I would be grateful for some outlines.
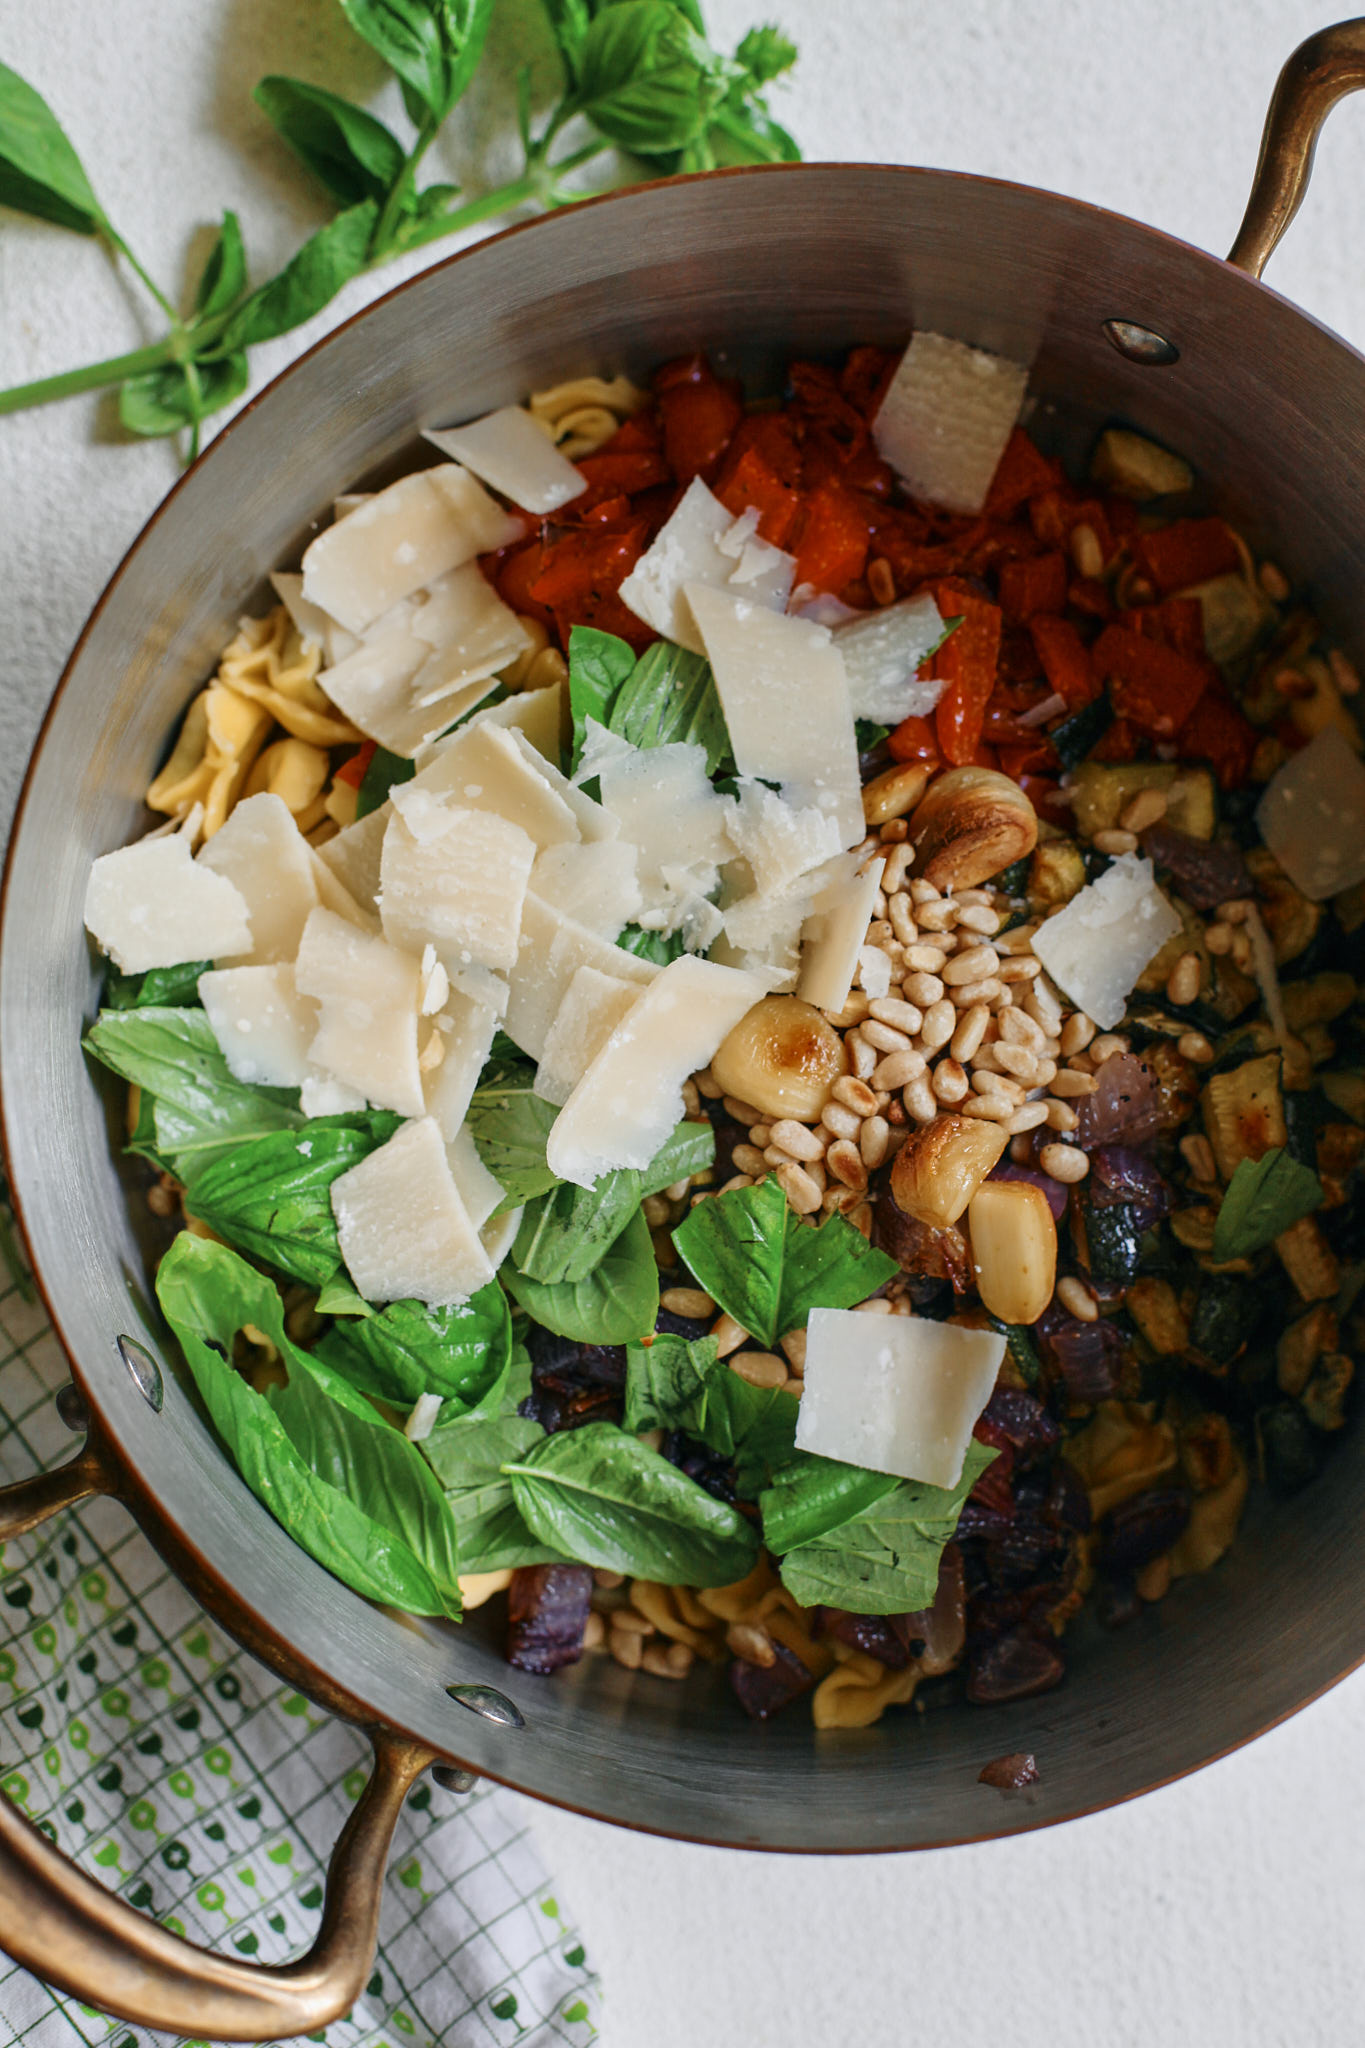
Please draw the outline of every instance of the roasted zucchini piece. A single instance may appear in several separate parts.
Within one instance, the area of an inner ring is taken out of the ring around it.
[[[1201,606],[1205,649],[1210,658],[1220,666],[1234,663],[1248,653],[1273,615],[1271,606],[1263,594],[1237,570],[1182,590],[1181,597],[1198,599]]]
[[[1185,459],[1128,428],[1110,427],[1101,434],[1091,459],[1090,473],[1093,480],[1137,502],[1188,492],[1193,486],[1193,472]]]
[[[1286,1020],[1293,1031],[1301,1033],[1311,1025],[1331,1023],[1346,1012],[1356,999],[1357,987],[1352,975],[1338,972],[1327,972],[1283,984],[1282,997]]]
[[[1107,764],[1086,760],[1073,772],[1070,785],[1073,795],[1073,815],[1082,837],[1092,838],[1096,831],[1114,828],[1126,803],[1142,789],[1159,788],[1168,795],[1167,819],[1172,826],[1200,840],[1211,840],[1217,818],[1213,777],[1209,771],[1175,763],[1135,763]]]
[[[1220,1374],[1244,1351],[1256,1331],[1263,1313],[1262,1304],[1257,1292],[1243,1277],[1211,1274],[1202,1281],[1190,1324],[1191,1347]]]
[[[1226,1183],[1243,1160],[1257,1161],[1271,1148],[1287,1144],[1288,1133],[1280,1087],[1280,1059],[1277,1053],[1269,1053],[1225,1073],[1214,1075],[1203,1089],[1202,1104],[1205,1127],[1221,1177]]]
[[[1081,1218],[1090,1271],[1094,1280],[1126,1285],[1135,1279],[1140,1261],[1143,1232],[1133,1220],[1141,1213],[1133,1205],[1121,1204],[1103,1207],[1088,1202],[1077,1206]]]
[[[1281,966],[1299,957],[1316,938],[1325,914],[1325,905],[1310,901],[1295,888],[1266,847],[1256,847],[1245,853],[1246,864],[1256,883],[1260,913],[1273,945],[1276,965]]]
[[[1173,1287],[1168,1281],[1153,1276],[1141,1276],[1133,1281],[1125,1296],[1124,1305],[1144,1339],[1158,1355],[1166,1357],[1183,1355],[1189,1347],[1190,1337],[1189,1323]]]
[[[1309,1421],[1318,1429],[1329,1432],[1342,1428],[1345,1423],[1345,1400],[1354,1376],[1354,1363],[1350,1357],[1340,1352],[1331,1352],[1323,1357],[1301,1397],[1302,1406]]]
[[[1341,1283],[1339,1264],[1314,1214],[1302,1218],[1275,1240],[1275,1248],[1288,1275],[1303,1301],[1312,1302],[1336,1299]]]
[[[1070,838],[1061,837],[1038,844],[1033,854],[1028,871],[1027,893],[1031,903],[1041,909],[1053,910],[1072,900],[1085,885],[1084,859],[1079,848]]]

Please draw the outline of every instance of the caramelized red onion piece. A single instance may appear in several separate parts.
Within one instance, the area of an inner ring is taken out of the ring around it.
[[[1140,833],[1140,844],[1156,865],[1169,871],[1181,894],[1196,910],[1207,911],[1221,903],[1253,894],[1253,883],[1240,851],[1235,847],[1196,838],[1162,821]]]
[[[1133,1053],[1114,1053],[1096,1070],[1097,1091],[1076,1101],[1077,1118],[1076,1141],[1086,1152],[1121,1142],[1129,1146],[1138,1146],[1156,1137],[1160,1127],[1160,1103],[1158,1085],[1149,1068]]]
[[[507,1661],[519,1670],[544,1675],[577,1661],[581,1657],[594,1580],[589,1567],[574,1565],[545,1565],[514,1570],[509,1591]]]
[[[1168,1214],[1170,1207],[1169,1189],[1154,1161],[1145,1153],[1125,1144],[1100,1147],[1090,1153],[1090,1172],[1085,1183],[1087,1199],[1096,1208],[1130,1205],[1135,1211],[1134,1224],[1137,1229],[1145,1231]]]
[[[729,1667],[730,1683],[742,1707],[751,1718],[765,1721],[814,1685],[813,1676],[798,1656],[785,1645],[774,1643],[775,1657],[771,1666],[761,1667],[736,1658]]]
[[[1117,1394],[1126,1357],[1122,1336],[1113,1323],[1102,1317],[1090,1323],[1070,1316],[1054,1304],[1035,1327],[1040,1346],[1061,1373],[1071,1399],[1091,1405]]]

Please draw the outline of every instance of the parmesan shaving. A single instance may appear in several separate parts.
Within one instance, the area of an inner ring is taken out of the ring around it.
[[[1122,1021],[1129,996],[1146,966],[1167,940],[1183,929],[1179,916],[1154,882],[1152,862],[1129,853],[1118,856],[1096,882],[1088,885],[1037,929],[1032,950],[1059,988],[1104,1030]]]
[[[547,515],[582,494],[587,487],[586,478],[557,449],[537,422],[521,406],[507,406],[456,429],[426,430],[424,438],[526,512]]]
[[[900,362],[872,425],[878,452],[892,465],[915,497],[957,513],[980,513],[999,461],[1018,418],[1028,380],[1028,368],[931,332],[916,332]]]
[[[418,952],[433,941],[449,973],[452,960],[503,972],[516,962],[523,899],[535,855],[535,843],[522,828],[493,813],[461,808],[415,783],[396,785],[391,795],[394,810],[383,839],[380,908],[385,935],[393,944]]]
[[[468,472],[453,464],[407,476],[367,499],[312,542],[304,554],[302,596],[353,633],[362,633],[396,603],[480,554],[509,544],[524,533],[523,522],[505,513]]]
[[[698,477],[692,480],[667,522],[620,586],[620,598],[636,615],[666,638],[697,654],[706,651],[686,593],[688,584],[735,588],[754,602],[781,612],[790,592],[795,566],[794,558],[754,537],[755,520],[737,520]]]
[[[232,1075],[243,1082],[260,1086],[300,1087],[314,1072],[307,1052],[318,1027],[317,1005],[297,992],[292,963],[268,965],[251,965],[206,972],[199,977],[198,992],[210,1025]]]
[[[528,892],[524,904],[517,962],[510,974],[505,1029],[516,1045],[537,1062],[544,1056],[547,1034],[576,970],[585,965],[643,986],[659,975],[659,967],[614,946],[573,917]]]
[[[581,966],[573,975],[548,1030],[534,1085],[535,1093],[559,1107],[566,1103],[573,1089],[610,1036],[641,996],[641,985],[604,972],[592,966]]]
[[[251,932],[250,944],[238,954],[213,954],[218,965],[265,964],[294,959],[305,923],[319,901],[313,854],[281,797],[265,792],[239,802],[199,856],[199,864],[226,878],[240,893],[247,906]]]
[[[246,901],[233,882],[193,859],[187,838],[178,833],[146,839],[97,858],[92,867],[85,895],[84,921],[93,938],[124,973],[136,973],[210,957],[241,955],[251,947],[251,932]]]
[[[944,622],[931,596],[922,593],[873,612],[858,614],[833,628],[833,639],[844,661],[853,716],[895,726],[908,716],[927,716],[936,706],[947,684],[941,680],[919,680],[918,669],[943,637]]]
[[[874,1316],[816,1306],[808,1319],[804,1390],[795,1431],[798,1450],[949,1489],[959,1482],[973,1427],[993,1393],[1006,1342],[999,1334],[919,1317]]]
[[[858,874],[838,879],[816,898],[812,913],[802,928],[801,968],[798,992],[804,1000],[832,1015],[844,1009],[859,965],[885,866],[885,858],[875,858]]]
[[[444,1141],[433,1119],[419,1116],[401,1126],[389,1141],[332,1183],[331,1200],[342,1255],[358,1293],[375,1303],[411,1298],[439,1308],[464,1301],[493,1278],[493,1267],[452,1175]]]
[[[359,1093],[368,1101],[404,1116],[421,1116],[424,1105],[417,1046],[419,977],[417,960],[320,907],[311,914],[304,929],[294,974],[299,993],[315,998],[319,1006],[319,1026],[308,1052],[311,1061],[328,1075]]]

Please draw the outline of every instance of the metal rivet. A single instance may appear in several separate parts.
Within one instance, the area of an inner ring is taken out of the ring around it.
[[[432,1769],[432,1778],[442,1789],[454,1794],[467,1794],[479,1783],[478,1773],[454,1766],[436,1765]]]
[[[1163,367],[1173,365],[1180,357],[1180,349],[1160,333],[1136,322],[1118,318],[1110,318],[1101,322],[1102,330],[1114,348],[1128,360],[1147,367]]]
[[[68,1383],[59,1389],[55,1397],[55,1403],[59,1417],[65,1426],[74,1433],[82,1433],[87,1429],[89,1418],[88,1408],[83,1395],[74,1383]]]
[[[524,1728],[526,1724],[520,1709],[501,1692],[490,1686],[479,1684],[466,1683],[449,1685],[446,1689],[448,1697],[484,1718],[500,1726],[516,1729]]]
[[[160,1367],[146,1347],[137,1340],[124,1333],[116,1338],[116,1346],[131,1377],[138,1390],[155,1413],[160,1413],[163,1407],[164,1389]]]

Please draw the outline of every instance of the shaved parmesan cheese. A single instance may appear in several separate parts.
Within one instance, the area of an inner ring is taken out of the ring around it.
[[[453,464],[405,477],[369,498],[313,541],[303,556],[303,596],[353,633],[361,633],[394,604],[480,554],[509,544],[525,531],[523,522],[505,513],[468,472]]]
[[[761,983],[744,972],[685,956],[660,970],[598,1052],[560,1111],[547,1140],[547,1164],[559,1178],[590,1188],[609,1169],[647,1166],[684,1113],[682,1084],[694,1070],[707,1065],[729,1031],[765,992]]]
[[[1149,961],[1182,927],[1180,917],[1154,883],[1152,861],[1124,853],[1093,883],[1085,887],[1063,909],[1038,927],[1032,949],[1060,989],[1101,1027],[1107,1030],[1121,1022],[1128,998]]]
[[[395,786],[391,798],[395,811],[386,829],[381,858],[380,912],[385,933],[392,943],[416,950],[432,940],[449,972],[449,957],[496,970],[507,970],[516,962],[522,903],[535,854],[535,843],[522,828],[491,812],[463,809],[411,783]]]
[[[608,940],[614,940],[625,924],[636,919],[644,900],[637,878],[637,848],[624,840],[605,840],[590,844],[566,844],[548,847],[539,855],[532,870],[530,887],[543,901],[577,918],[579,922]]]
[[[651,906],[640,911],[638,921],[643,928],[669,935],[680,932],[685,948],[691,952],[705,952],[722,929],[722,916],[707,892],[716,889],[719,873],[713,864],[699,863],[685,864],[665,864],[660,871],[660,889]]]
[[[393,752],[408,758],[450,724],[454,716],[449,699],[439,707],[416,705],[411,684],[432,652],[428,644],[402,625],[392,630],[363,641],[337,665],[323,671],[317,680],[335,705],[358,729]],[[484,689],[494,687],[490,678]]]
[[[240,893],[247,906],[251,930],[251,942],[237,954],[214,953],[218,965],[263,964],[294,959],[304,925],[319,901],[313,854],[281,797],[263,792],[238,803],[223,825],[200,853],[199,864],[228,879]]]
[[[300,1090],[300,1107],[304,1116],[310,1118],[345,1114],[363,1110],[366,1106],[366,1098],[362,1093],[336,1080],[313,1071],[303,1080]]]
[[[588,486],[583,474],[558,451],[550,437],[521,406],[509,406],[455,429],[426,430],[423,437],[525,511],[544,516],[580,495]]]
[[[480,1230],[480,1240],[494,1269],[499,1268],[511,1251],[516,1239],[524,1212],[523,1207],[519,1206],[509,1212],[490,1217]]]
[[[431,1306],[448,1306],[465,1300],[492,1279],[494,1270],[454,1181],[441,1133],[432,1119],[420,1116],[402,1126],[389,1141],[332,1183],[331,1200],[342,1255],[357,1290],[370,1302],[416,1299]]]
[[[844,847],[859,843],[865,831],[854,724],[842,659],[828,629],[805,620],[781,616],[732,593],[692,585],[688,595],[715,677],[739,773],[793,787],[788,799],[816,803],[836,820]]]
[[[373,493],[365,492],[351,492],[338,495],[333,502],[333,513],[334,521],[339,521],[369,500]]]
[[[429,589],[425,600],[414,612],[410,630],[433,649],[412,680],[414,703],[420,707],[435,704],[491,676],[531,648],[531,638],[522,620],[502,601],[475,561],[450,571]]]
[[[480,1230],[504,1200],[504,1189],[485,1165],[470,1132],[463,1128],[446,1144],[447,1158],[457,1190],[475,1228]]]
[[[942,680],[918,680],[917,669],[943,638],[944,622],[932,598],[925,592],[878,610],[857,615],[833,628],[834,641],[844,661],[853,716],[894,726],[908,716],[925,716],[935,708],[947,684]]]
[[[915,333],[894,375],[872,427],[879,454],[892,465],[915,497],[962,514],[981,511],[1000,458],[1019,415],[1028,379],[1028,368],[936,334]]]
[[[517,1046],[531,1058],[541,1060],[550,1026],[576,971],[586,965],[643,986],[659,975],[659,967],[611,944],[570,915],[528,893],[524,901],[517,962],[509,977],[509,996],[504,1027]]]
[[[722,910],[723,936],[712,945],[711,958],[761,978],[766,991],[794,989],[799,974],[801,933],[814,905],[811,894],[800,889],[775,896],[756,891],[740,897]]]
[[[319,1027],[309,1049],[309,1058],[328,1075],[361,1093],[366,1100],[404,1116],[421,1116],[424,1106],[421,1075],[417,1063],[419,972],[417,960],[320,907],[311,914],[304,929],[295,970],[296,988],[319,1003]]]
[[[418,1396],[410,1411],[404,1426],[404,1434],[408,1441],[414,1443],[425,1441],[431,1434],[443,1404],[443,1396],[437,1393],[426,1392]]]
[[[269,578],[277,596],[285,606],[294,625],[305,641],[314,641],[322,648],[328,664],[339,661],[358,644],[357,637],[342,627],[321,608],[303,597],[303,577],[300,573],[276,572]]]
[[[925,1318],[872,1316],[855,1311],[815,1307],[809,1314],[804,1388],[796,1430],[796,1445],[803,1451],[946,1489],[959,1482],[973,1426],[991,1397],[1005,1352],[1004,1336]]]
[[[316,1004],[298,993],[292,964],[282,962],[271,965],[251,965],[207,972],[199,977],[199,995],[210,1024],[231,1073],[241,1081],[261,1086],[300,1087],[313,1072],[307,1051],[319,1026]]]
[[[329,872],[361,910],[377,915],[383,835],[393,808],[386,802],[314,850],[317,863]],[[319,893],[328,908],[338,909],[337,904],[323,896],[320,882]]]
[[[727,818],[728,838],[748,862],[758,889],[765,894],[782,894],[810,870],[841,852],[842,840],[836,821],[817,806],[800,807],[764,784],[746,779],[741,784],[738,801]]]
[[[620,586],[620,597],[632,612],[667,638],[697,654],[706,651],[685,592],[688,584],[735,588],[752,601],[780,612],[786,604],[795,569],[794,558],[754,537],[756,521],[738,521],[697,476],[691,482],[668,521]]]
[[[550,1025],[533,1086],[536,1094],[561,1107],[604,1044],[642,995],[641,985],[584,965],[576,971]]]
[[[453,1140],[463,1123],[479,1074],[486,1063],[498,1023],[498,1011],[478,1002],[456,988],[451,990],[438,1024],[445,1052],[439,1066],[423,1075],[426,1111],[434,1118],[447,1140]]]
[[[631,759],[636,750],[633,743],[588,714],[584,720],[584,737],[578,765],[571,777],[575,785],[580,786],[591,780],[598,779],[604,767]]]
[[[565,684],[555,683],[543,689],[517,692],[500,703],[477,711],[470,723],[497,725],[518,729],[543,758],[558,768],[561,756],[561,730],[566,704]]]
[[[463,727],[436,750],[414,780],[397,791],[394,799],[400,809],[412,801],[412,793],[425,790],[462,808],[494,813],[522,829],[539,849],[580,839],[575,811],[553,787],[545,772],[548,764],[506,727],[485,724]]]
[[[889,957],[879,946],[865,945],[860,949],[858,957],[858,977],[860,986],[871,1000],[889,996],[891,984],[891,962]]]
[[[1365,880],[1365,767],[1339,729],[1328,725],[1278,769],[1265,790],[1255,815],[1263,840],[1296,888],[1312,901],[1321,901]]]
[[[798,992],[803,999],[828,1013],[840,1012],[848,999],[885,867],[885,858],[876,858],[854,876],[837,881],[815,899],[814,909],[802,929],[802,955]]]
[[[579,835],[584,842],[615,839],[621,829],[616,818],[562,773],[556,762],[543,757],[526,734],[514,725],[509,727],[510,735],[522,754],[570,809],[577,823]]]
[[[180,833],[160,833],[95,859],[85,895],[84,921],[93,938],[125,974],[211,957],[241,953],[252,945],[247,903],[232,881],[193,860],[188,839]]]
[[[617,820],[621,836],[638,847],[638,877],[647,902],[663,887],[662,868],[683,858],[688,868],[709,867],[714,877],[706,886],[714,886],[718,864],[730,851],[726,828],[733,801],[716,794],[708,777],[705,747],[678,742],[651,749],[634,748],[602,764],[599,777],[603,807]]]

